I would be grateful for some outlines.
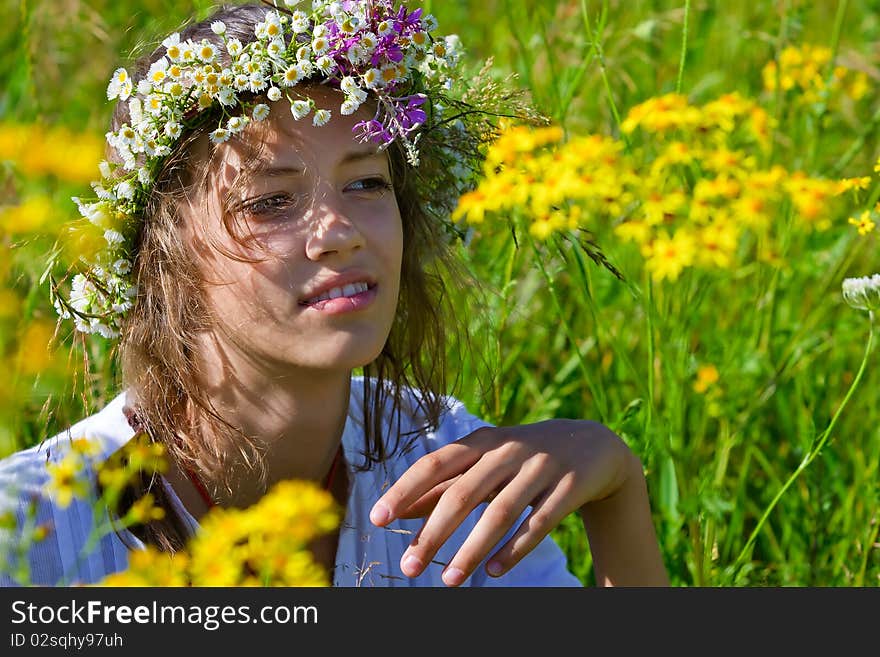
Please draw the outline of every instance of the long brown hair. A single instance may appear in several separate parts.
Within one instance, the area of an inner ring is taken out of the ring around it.
[[[265,482],[265,466],[256,441],[222,418],[191,374],[196,368],[197,334],[212,325],[204,299],[203,282],[189,249],[180,236],[180,207],[185,196],[205,186],[213,158],[205,162],[193,157],[193,144],[206,137],[207,128],[195,127],[181,137],[156,178],[154,190],[146,206],[132,261],[139,292],[122,328],[119,344],[123,382],[130,394],[139,423],[153,440],[160,441],[182,469],[199,470],[216,490],[229,486],[226,465],[230,449],[234,451]],[[413,174],[401,149],[391,146],[389,154],[393,184],[403,223],[403,254],[398,309],[390,334],[378,358],[364,367],[363,411],[365,435],[361,468],[369,469],[404,446],[406,435],[382,436],[383,421],[391,415],[391,426],[400,426],[397,421],[403,412],[421,419],[426,429],[439,424],[449,383],[446,368],[452,297],[473,284],[452,256],[449,236],[425,201],[424,180]],[[142,541],[170,551],[182,548],[187,538],[182,521],[174,514],[156,477],[149,477],[124,495],[121,510],[149,490],[166,510],[166,518],[132,530]],[[210,28],[212,21],[222,20],[229,36],[245,42],[253,40],[253,27],[269,9],[262,4],[224,6],[207,18],[182,28],[179,39],[220,41]],[[165,51],[160,48],[134,63],[135,78],[140,78]],[[114,131],[129,120],[127,104],[118,102],[113,118]],[[225,212],[223,222],[230,234],[238,241],[234,213]],[[419,391],[419,395],[407,396],[407,387]],[[406,407],[407,399],[414,399],[417,408]],[[467,340],[455,339],[454,344],[465,344]],[[437,189],[438,196],[449,191]]]

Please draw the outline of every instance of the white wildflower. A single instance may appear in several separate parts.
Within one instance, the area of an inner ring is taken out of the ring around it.
[[[253,121],[262,121],[268,117],[270,110],[269,106],[261,103],[256,105],[253,110]]]
[[[354,113],[359,108],[360,104],[357,100],[349,97],[342,103],[340,109],[340,113],[344,115],[350,115]]]
[[[311,61],[307,60],[299,60],[295,66],[301,79],[306,78],[312,75],[313,71],[313,65]]]
[[[331,112],[326,109],[318,109],[315,113],[313,119],[313,125],[320,127],[326,124],[330,120],[331,116]]]
[[[236,38],[234,38],[229,40],[226,44],[227,52],[231,57],[236,58],[242,53],[243,49],[242,43]]]
[[[118,184],[115,189],[115,192],[118,198],[121,198],[129,200],[133,199],[135,191],[134,187],[129,181],[125,180]]]
[[[365,32],[361,34],[359,43],[365,50],[368,55],[373,53],[378,44],[378,38],[374,33],[370,32]]]
[[[210,133],[210,138],[211,142],[215,144],[219,144],[225,142],[229,139],[230,135],[229,131],[222,128],[218,128]]]
[[[363,47],[357,43],[353,43],[347,51],[347,57],[350,63],[357,65],[362,63],[366,60],[367,56],[366,52]]]
[[[299,34],[305,32],[309,29],[309,19],[307,14],[300,10],[295,11],[291,17],[291,28],[294,34]]]
[[[390,34],[393,30],[393,21],[389,20],[382,20],[377,27],[377,30],[380,37],[384,37]]]
[[[108,100],[113,100],[120,96],[124,85],[130,82],[129,75],[125,68],[118,68],[113,74],[107,89],[107,96]]]
[[[211,23],[211,29],[214,33],[218,35],[222,35],[226,33],[226,25],[221,21],[215,21]]]
[[[124,240],[123,236],[118,231],[111,229],[107,229],[104,233],[104,237],[108,244],[111,245],[122,244]]]
[[[286,69],[282,77],[280,84],[286,87],[294,86],[300,80],[301,76],[299,69],[294,64]]]
[[[319,36],[321,37],[316,37],[312,40],[311,47],[316,55],[322,55],[326,53],[329,48],[329,40],[323,36]]]
[[[125,275],[131,271],[131,262],[126,259],[118,259],[113,265],[114,270],[117,274],[121,275]]]
[[[197,51],[198,55],[198,59],[206,63],[210,63],[216,58],[216,51],[215,46],[206,40],[202,40]]]
[[[342,91],[346,94],[351,94],[354,90],[359,88],[358,84],[354,77],[348,75],[343,77],[340,83],[340,87]]]
[[[224,106],[231,106],[235,104],[236,100],[235,94],[232,88],[228,87],[221,89],[217,96],[220,103]]]
[[[336,64],[333,59],[326,55],[323,55],[315,61],[315,66],[323,73],[328,76],[331,76],[336,70]]]
[[[872,276],[868,276],[856,278],[848,278],[843,281],[842,290],[844,299],[852,308],[874,312],[880,310],[880,274],[873,274]]]
[[[432,14],[428,14],[421,18],[421,22],[424,29],[428,32],[432,32],[438,28],[438,23],[436,19]]]
[[[236,91],[244,91],[248,89],[250,80],[248,76],[244,74],[237,74],[234,80],[233,85]]]
[[[162,44],[166,49],[166,53],[170,60],[174,62],[179,61],[181,54],[181,48],[178,33],[173,33],[162,42]]]
[[[248,78],[248,89],[253,92],[257,92],[265,88],[267,84],[267,82],[263,75],[258,71],[250,74]]]
[[[291,113],[295,120],[298,120],[306,116],[311,110],[311,105],[310,101],[304,100],[296,100],[291,103]]]
[[[167,75],[167,69],[169,64],[169,60],[163,57],[152,63],[147,74],[147,79],[154,85],[159,85],[163,83]]]
[[[272,41],[266,46],[266,50],[269,56],[274,58],[281,57],[285,51],[286,47],[284,42],[282,38],[277,38]]]
[[[248,122],[248,118],[243,116],[236,116],[229,119],[227,123],[227,128],[230,132],[235,133],[241,132],[246,126]]]
[[[164,132],[167,136],[173,140],[178,139],[182,132],[182,128],[181,124],[175,121],[171,121],[166,124],[164,128]]]

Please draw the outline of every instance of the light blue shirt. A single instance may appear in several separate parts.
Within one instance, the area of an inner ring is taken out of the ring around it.
[[[94,443],[100,452],[99,461],[123,446],[135,434],[122,411],[125,401],[124,391],[97,413],[78,422],[69,429],[37,446],[0,460],[0,513],[13,511],[21,527],[31,500],[36,506],[36,523],[51,528],[46,538],[31,545],[24,556],[30,567],[30,583],[51,586],[96,583],[108,574],[126,569],[129,548],[114,531],[101,538],[92,550],[83,549],[95,524],[108,522],[107,511],[95,511],[89,500],[76,499],[66,508],[59,507],[44,491],[49,475],[45,464],[62,460],[72,439],[83,437]],[[409,450],[398,450],[392,458],[366,471],[356,471],[351,464],[361,463],[364,438],[362,411],[363,379],[352,378],[349,412],[342,439],[351,486],[346,512],[340,530],[333,584],[340,587],[373,586],[445,586],[440,578],[444,566],[432,563],[417,578],[404,577],[399,568],[400,558],[424,520],[396,520],[387,529],[374,526],[369,520],[369,512],[380,495],[420,457],[489,424],[470,414],[460,402],[452,397],[436,431],[419,431]],[[568,570],[565,556],[550,535],[506,574],[496,579],[487,575],[482,563],[463,586],[581,586],[581,582]],[[447,564],[472,530],[486,505],[481,505],[472,512],[439,550],[433,560]],[[19,532],[0,529],[0,586],[20,585],[3,567],[4,558],[13,562],[22,545]],[[168,483],[163,480],[171,502],[194,532],[199,524],[188,512]],[[417,426],[412,416],[402,412],[401,429],[408,432]],[[134,536],[125,531],[127,543],[143,547]],[[386,416],[384,436],[396,428]],[[519,520],[497,546],[506,541],[519,525]]]

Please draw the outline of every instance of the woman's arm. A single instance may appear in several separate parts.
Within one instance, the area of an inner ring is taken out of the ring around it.
[[[588,503],[581,507],[580,512],[590,545],[597,584],[601,586],[669,586],[669,580],[658,545],[652,519],[646,484],[640,460],[633,453],[626,463],[626,477],[619,489],[609,497]]]

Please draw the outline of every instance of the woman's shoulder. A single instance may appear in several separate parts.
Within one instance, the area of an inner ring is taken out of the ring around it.
[[[100,460],[105,459],[128,441],[134,432],[128,424],[122,410],[125,403],[125,392],[118,395],[98,411],[78,421],[69,427],[31,447],[19,451],[0,459],[0,487],[5,492],[10,490],[10,484],[40,484],[47,476],[47,464],[59,463],[80,440],[88,443],[88,452]]]
[[[431,423],[427,413],[428,397],[423,391],[407,386],[396,388],[393,383],[384,382],[388,393],[383,408],[383,436],[394,435],[419,437],[426,447],[433,449],[456,440],[482,427],[493,425],[472,413],[463,401],[452,395],[443,395],[439,396],[440,408],[437,424]],[[374,389],[378,384],[374,378],[356,376],[351,378],[351,391],[349,411],[349,426],[353,426],[357,433],[362,435],[364,424],[363,413],[364,395],[368,388]],[[399,406],[395,409],[393,402],[395,395],[400,400]]]
[[[77,564],[81,580],[93,579],[107,568],[117,568],[125,552],[103,541],[98,549],[104,553],[97,557],[79,554],[95,523],[91,502],[94,468],[128,441],[134,433],[122,412],[126,393],[121,393],[97,412],[80,420],[66,429],[32,447],[18,451],[0,460],[0,516],[9,520],[0,530],[0,584],[9,585],[21,580],[2,571],[14,570],[11,561],[18,559],[15,569],[24,567],[21,557],[27,561],[30,583],[54,585],[73,564]]]

